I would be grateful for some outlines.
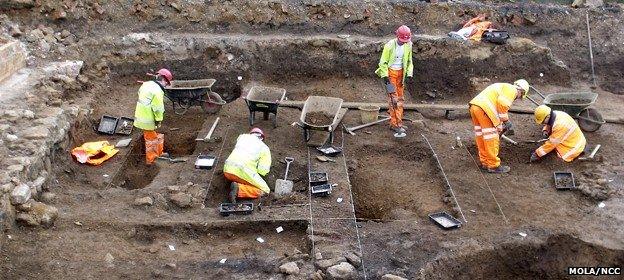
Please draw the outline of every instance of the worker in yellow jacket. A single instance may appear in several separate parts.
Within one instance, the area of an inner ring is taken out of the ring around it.
[[[375,72],[383,81],[387,89],[389,103],[390,125],[394,132],[394,137],[406,137],[406,127],[402,124],[404,96],[403,98],[404,86],[407,77],[413,77],[413,67],[412,52],[411,31],[406,25],[401,25],[395,32],[397,38],[390,40],[384,45],[377,70]]]
[[[549,107],[545,105],[540,105],[535,109],[534,114],[535,120],[538,125],[543,125],[543,136],[549,139],[531,154],[530,162],[535,162],[553,150],[557,151],[558,156],[566,162],[571,162],[576,158],[584,151],[586,144],[586,140],[580,128],[573,118],[568,114],[562,111],[553,110]]]
[[[135,110],[134,126],[143,130],[145,144],[146,164],[151,165],[160,156],[163,154],[164,144],[164,135],[156,132],[156,130],[160,125],[164,118],[164,87],[171,84],[173,77],[172,73],[166,69],[161,69],[157,71],[156,80],[144,82],[139,89],[138,94],[138,99]]]
[[[244,198],[253,199],[258,198],[270,192],[268,185],[262,177],[269,173],[271,165],[271,153],[269,148],[264,142],[265,135],[261,129],[257,128],[253,128],[249,134],[241,134],[238,138],[234,149],[225,162],[223,172],[225,178],[231,182],[230,187],[231,187],[229,197],[231,202],[235,203],[237,198]]]
[[[509,119],[508,112],[514,100],[523,98],[529,93],[529,84],[525,79],[519,79],[512,84],[506,83],[495,83],[487,87],[469,102],[469,109],[474,127],[475,138],[478,149],[479,159],[484,169],[491,173],[506,173],[510,171],[510,167],[502,164],[498,156],[499,150],[499,134],[512,129],[512,124]]]

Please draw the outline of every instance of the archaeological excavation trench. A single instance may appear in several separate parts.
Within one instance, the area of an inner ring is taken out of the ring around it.
[[[594,106],[613,119],[621,119],[622,35],[621,5],[609,3],[602,9],[575,9],[553,4],[478,2],[429,3],[417,1],[166,1],[113,1],[101,4],[90,1],[0,1],[0,34],[1,45],[13,41],[10,67],[15,75],[0,81],[0,150],[9,157],[1,158],[0,207],[0,276],[7,279],[175,279],[570,279],[568,267],[581,266],[624,267],[623,191],[622,126],[609,123],[586,135],[588,142],[602,144],[600,161],[564,163],[553,154],[535,165],[526,162],[537,145],[501,143],[501,160],[512,167],[510,174],[494,175],[481,172],[468,111],[406,110],[408,138],[396,141],[385,123],[364,128],[351,135],[336,130],[333,146],[345,145],[342,153],[323,162],[312,143],[327,136],[315,131],[307,144],[297,123],[302,113],[300,107],[279,107],[276,128],[258,112],[254,124],[265,131],[272,158],[271,170],[265,178],[273,193],[255,201],[253,214],[220,216],[219,205],[227,201],[230,185],[223,175],[223,164],[241,134],[249,132],[249,111],[244,99],[254,85],[284,88],[287,101],[304,101],[310,96],[339,97],[346,102],[387,103],[383,88],[375,73],[382,46],[400,23],[413,27],[414,78],[406,81],[406,103],[428,106],[464,105],[488,84],[524,78],[544,92],[596,91],[600,95]],[[165,101],[165,118],[158,132],[165,134],[165,151],[179,162],[159,160],[152,166],[146,165],[143,135],[138,128],[129,136],[98,134],[94,129],[103,115],[133,117],[140,82],[151,78],[144,74],[164,67],[173,70],[175,80],[217,79],[212,89],[228,102],[215,114],[207,114],[195,105],[182,115],[174,114],[171,100]],[[451,40],[445,34],[483,11],[513,35],[504,45]],[[80,165],[69,155],[72,149],[88,141],[107,141],[112,144],[128,136],[133,141],[101,166]],[[518,140],[533,139],[542,135],[532,115],[511,114]],[[308,172],[327,172],[333,189],[326,198],[311,195]],[[598,88],[591,88],[585,21],[586,11],[591,25]],[[552,187],[553,171],[572,172],[579,189],[559,192]],[[460,228],[445,231],[431,221],[429,214],[446,212],[463,222]],[[293,192],[282,196],[273,194],[276,179],[284,179],[287,157],[294,158],[287,179],[293,181]],[[33,191],[28,203],[13,204],[10,191],[23,183]],[[198,155],[216,156],[216,166],[208,170],[194,168]],[[361,124],[360,111],[351,108],[341,121],[347,128]],[[332,122],[326,115],[309,114],[306,122],[319,125]],[[444,176],[421,134],[429,139],[445,172]],[[197,142],[205,136],[219,117],[213,138]],[[527,111],[535,106],[525,100],[513,104]]]

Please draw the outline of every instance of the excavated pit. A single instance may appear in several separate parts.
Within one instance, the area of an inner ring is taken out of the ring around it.
[[[358,164],[350,177],[353,189],[356,217],[362,219],[379,219],[383,220],[404,219],[412,219],[417,218],[426,219],[428,214],[439,211],[446,210],[450,208],[441,201],[446,194],[445,185],[437,172],[436,166],[427,150],[426,144],[418,140],[411,140],[396,147],[390,143],[378,144],[355,144],[350,153],[357,160]],[[381,170],[392,170],[386,173]]]
[[[519,279],[523,280],[534,279],[543,279],[554,280],[575,278],[582,279],[593,279],[592,276],[569,276],[568,267],[620,267],[624,262],[624,251],[612,249],[589,243],[567,234],[549,236],[546,241],[534,241],[528,240],[504,243],[483,250],[460,250],[455,253],[440,258],[425,265],[421,275],[421,279]],[[605,279],[619,279],[620,276],[601,276]]]
[[[145,161],[145,147],[144,141],[141,136],[139,139],[135,140],[130,152],[116,177],[113,178],[112,185],[116,187],[120,187],[131,190],[134,189],[141,189],[149,185],[158,174],[160,168],[158,165],[148,166]]]

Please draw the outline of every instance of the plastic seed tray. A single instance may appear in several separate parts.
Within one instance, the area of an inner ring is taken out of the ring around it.
[[[574,180],[573,173],[569,172],[554,172],[554,180],[555,188],[558,190],[568,190],[576,188]]]
[[[253,203],[221,203],[219,206],[219,211],[221,215],[226,216],[230,215],[231,214],[250,214],[254,211]]]
[[[198,169],[212,169],[216,162],[216,157],[208,155],[199,155],[196,160],[195,163],[195,168]]]
[[[97,131],[100,133],[108,134],[112,135],[115,134],[116,126],[117,128],[118,118],[110,116],[104,115],[100,118],[100,122]]]
[[[461,226],[462,223],[451,215],[445,212],[437,212],[439,213],[434,213],[429,215],[429,218],[436,224],[443,229],[450,229],[462,227]]]

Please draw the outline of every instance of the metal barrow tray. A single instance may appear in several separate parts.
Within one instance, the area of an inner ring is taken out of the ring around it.
[[[175,80],[171,82],[171,85],[165,88],[165,95],[172,103],[175,114],[182,115],[192,106],[196,105],[200,106],[206,113],[213,114],[219,111],[222,105],[226,103],[218,94],[212,91],[212,87],[216,81],[215,79],[200,79],[196,80]],[[181,108],[176,108],[178,106]]]
[[[577,92],[575,93],[555,93],[547,95],[544,99],[543,103],[551,108],[555,110],[563,111],[574,117],[579,115],[581,111],[594,104],[598,96],[598,93],[588,92]]]
[[[309,130],[325,131],[330,132],[330,141],[333,141],[333,130],[337,127],[340,120],[338,114],[341,108],[344,99],[339,98],[318,96],[309,96],[304,104],[300,118],[300,125],[304,131],[304,138],[306,142],[310,140]],[[317,124],[311,124],[306,122],[306,116],[313,113],[320,113],[331,119],[331,123],[319,125]]]
[[[450,229],[457,228],[461,227],[462,223],[451,215],[446,212],[442,212],[434,213],[429,215],[429,218],[440,227],[443,229]]]
[[[251,126],[253,126],[256,111],[264,112],[264,119],[269,120],[269,113],[274,113],[273,126],[277,127],[277,112],[279,107],[279,103],[285,99],[286,90],[282,88],[259,86],[253,86],[247,95],[244,99],[250,111],[249,121]]]

